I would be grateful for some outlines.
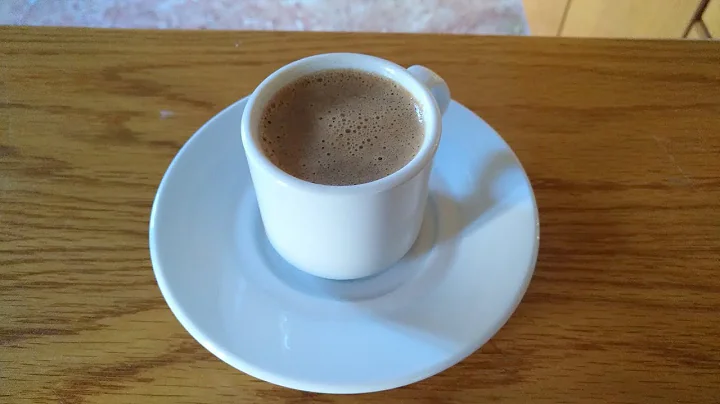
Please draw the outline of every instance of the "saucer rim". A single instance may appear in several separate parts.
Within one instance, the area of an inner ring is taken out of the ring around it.
[[[524,279],[517,292],[512,307],[508,306],[504,316],[499,320],[494,328],[490,328],[464,350],[410,377],[385,381],[383,383],[334,385],[288,378],[282,375],[264,370],[249,363],[239,356],[216,344],[186,313],[175,297],[165,277],[165,271],[158,256],[156,221],[169,179],[169,174],[192,146],[211,125],[235,108],[245,108],[250,97],[249,95],[232,103],[213,116],[197,129],[177,152],[165,171],[156,192],[150,213],[149,228],[149,246],[151,262],[155,278],[162,295],[171,311],[183,328],[202,346],[219,359],[232,367],[253,377],[283,387],[310,392],[336,394],[356,394],[376,392],[402,387],[427,379],[448,369],[471,355],[492,339],[514,314],[525,295],[535,271],[539,254],[540,232],[539,211],[535,194],[527,172],[515,153],[499,133],[495,132],[520,167],[528,188],[533,210],[533,221],[535,230],[533,250]],[[475,112],[470,110],[476,118],[482,120]],[[464,105],[454,100],[450,100],[465,108]]]

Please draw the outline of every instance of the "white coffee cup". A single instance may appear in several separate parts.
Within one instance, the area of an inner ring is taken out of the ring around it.
[[[241,136],[267,237],[280,256],[299,269],[320,277],[340,280],[357,279],[375,274],[389,267],[403,257],[412,246],[420,230],[428,193],[428,184],[432,163],[441,135],[441,119],[451,99],[447,85],[437,74],[421,66],[413,66],[407,69],[386,60],[362,54],[335,53],[311,56],[286,65],[273,73],[261,83],[249,98],[241,123]],[[267,104],[281,88],[303,76],[323,70],[345,68],[359,70],[379,75],[395,81],[409,92],[419,104],[424,122],[424,139],[419,151],[409,163],[397,171],[383,178],[364,184],[345,186],[320,185],[293,177],[275,166],[263,153],[258,140],[260,119]]]

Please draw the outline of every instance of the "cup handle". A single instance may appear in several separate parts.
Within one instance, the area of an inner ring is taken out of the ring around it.
[[[445,81],[441,77],[431,70],[425,67],[418,65],[414,65],[407,68],[408,72],[428,88],[435,99],[442,116],[444,114],[451,100],[450,91]]]

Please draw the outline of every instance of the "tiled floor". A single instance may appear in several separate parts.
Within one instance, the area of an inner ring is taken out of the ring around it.
[[[527,34],[527,28],[521,0],[0,0],[0,24],[134,28],[227,29],[262,30],[311,30],[334,31],[408,32],[430,32],[488,34]]]

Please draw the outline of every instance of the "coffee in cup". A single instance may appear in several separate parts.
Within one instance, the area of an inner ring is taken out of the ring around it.
[[[338,186],[362,184],[374,181],[396,172],[414,158],[423,142],[424,125],[421,106],[411,93],[391,80],[382,76],[354,69],[336,69],[321,71],[298,78],[278,91],[264,109],[261,120],[260,135],[262,151],[275,165],[294,177],[318,184]]]

